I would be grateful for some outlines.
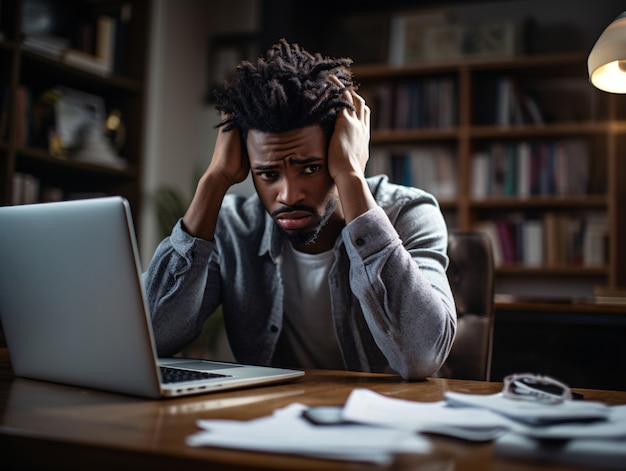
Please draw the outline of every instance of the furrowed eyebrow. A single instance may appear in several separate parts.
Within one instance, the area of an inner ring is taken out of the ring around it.
[[[279,165],[258,165],[253,167],[255,171],[256,170],[263,171],[273,170],[279,167],[277,166]]]
[[[310,157],[306,158],[301,158],[303,159],[294,158],[290,159],[291,162],[295,164],[304,165],[311,163],[319,162],[324,160],[320,157]]]
[[[306,165],[312,163],[316,163],[324,160],[320,157],[309,157],[307,158],[289,158],[290,163],[298,165]],[[259,171],[264,171],[275,170],[281,166],[277,164],[270,164],[264,165],[260,164],[253,167],[254,170]]]

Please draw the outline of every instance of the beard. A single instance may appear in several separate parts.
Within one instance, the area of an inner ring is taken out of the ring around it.
[[[306,246],[314,243],[317,239],[325,226],[337,207],[340,199],[336,196],[332,196],[329,200],[325,208],[324,213],[320,215],[315,212],[317,211],[307,207],[306,209],[316,214],[320,217],[320,223],[312,230],[302,230],[291,233],[285,233],[288,239],[292,244],[294,246]]]

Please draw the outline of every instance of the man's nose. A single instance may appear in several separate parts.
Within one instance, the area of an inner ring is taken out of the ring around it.
[[[281,188],[278,195],[278,201],[282,204],[288,205],[292,205],[297,203],[303,199],[304,193],[303,188],[299,184],[296,179],[285,177],[282,182]]]

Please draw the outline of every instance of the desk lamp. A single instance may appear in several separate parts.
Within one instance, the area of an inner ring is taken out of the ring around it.
[[[626,93],[626,12],[623,12],[605,29],[596,42],[588,57],[588,72],[591,83],[597,88],[604,91],[614,93]]]
[[[587,63],[590,82],[597,88],[603,91],[619,94],[626,94],[626,12],[623,12],[605,29],[596,42],[589,55]],[[626,289],[621,287],[596,287],[595,291],[597,299],[608,296],[610,302],[626,297]]]

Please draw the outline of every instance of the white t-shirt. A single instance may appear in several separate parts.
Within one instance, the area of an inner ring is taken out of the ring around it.
[[[332,250],[318,254],[310,254],[297,251],[287,242],[283,252],[282,272],[284,283],[284,298],[283,303],[284,311],[283,336],[296,358],[294,363],[304,368],[345,369],[333,324],[328,276],[334,261],[334,254]]]

